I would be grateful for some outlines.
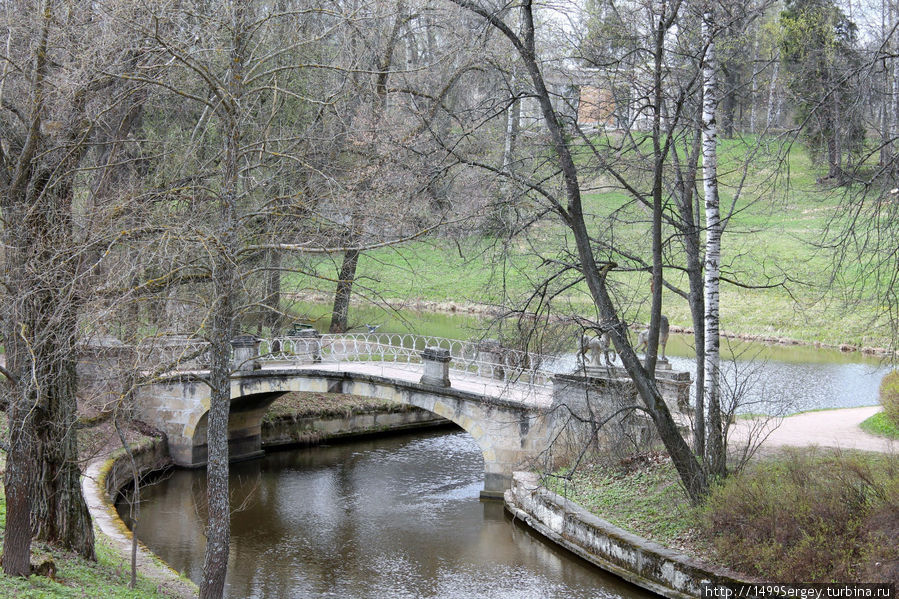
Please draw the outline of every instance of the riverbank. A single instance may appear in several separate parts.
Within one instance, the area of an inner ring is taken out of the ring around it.
[[[899,583],[899,551],[894,542],[899,527],[899,465],[895,451],[897,443],[863,432],[860,425],[876,407],[801,414],[785,419],[778,435],[768,437],[764,451],[744,469],[717,486],[703,506],[693,507],[682,493],[677,473],[664,452],[638,455],[617,464],[587,463],[573,473],[564,470],[539,478],[534,474],[518,472],[506,500],[509,511],[552,540],[639,585],[669,597],[696,596],[701,581],[762,580],[784,582],[842,582],[865,581]]]

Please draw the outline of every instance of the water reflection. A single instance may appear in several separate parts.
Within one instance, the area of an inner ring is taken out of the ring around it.
[[[648,597],[645,593],[576,559],[512,523],[499,503],[481,502],[478,497],[483,483],[483,464],[478,447],[468,435],[460,432],[394,437],[350,444],[273,453],[263,459],[232,466],[232,506],[244,506],[232,517],[232,545],[227,592],[229,597],[285,598],[318,597],[563,598]],[[176,471],[145,490],[139,538],[174,567],[199,581],[203,556],[202,523],[205,517],[203,471]]]

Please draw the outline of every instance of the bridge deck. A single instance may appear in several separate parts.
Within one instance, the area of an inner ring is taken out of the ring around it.
[[[466,392],[520,403],[531,408],[550,408],[552,401],[552,388],[500,380],[463,373],[456,371],[450,371],[451,388]],[[420,364],[395,364],[380,362],[366,362],[351,362],[299,364],[291,368],[298,371],[307,370],[346,372],[375,376],[411,383],[418,383],[422,374]],[[273,369],[263,362],[262,371]]]

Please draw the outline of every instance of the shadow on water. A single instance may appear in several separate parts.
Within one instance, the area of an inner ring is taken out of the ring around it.
[[[465,432],[411,434],[348,444],[274,452],[259,460],[234,465],[232,476],[232,506],[243,506],[232,515],[232,546],[227,592],[229,597],[280,598],[306,597],[495,598],[500,599],[649,597],[650,595],[513,525],[499,502],[482,502],[478,496],[483,483],[483,463],[478,447]],[[178,470],[145,489],[138,537],[171,565],[197,581],[201,575],[204,541],[203,471]]]

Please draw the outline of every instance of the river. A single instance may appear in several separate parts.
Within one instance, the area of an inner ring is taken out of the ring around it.
[[[483,483],[483,463],[479,449],[467,433],[452,431],[393,436],[345,444],[271,452],[261,459],[232,465],[232,542],[226,593],[229,598],[415,598],[578,599],[652,596],[546,542],[509,518],[501,503],[478,500]],[[138,538],[168,563],[197,582],[200,578],[204,551],[203,524],[205,520],[205,470],[173,470],[143,489]],[[128,504],[122,500],[117,507],[127,523]]]

